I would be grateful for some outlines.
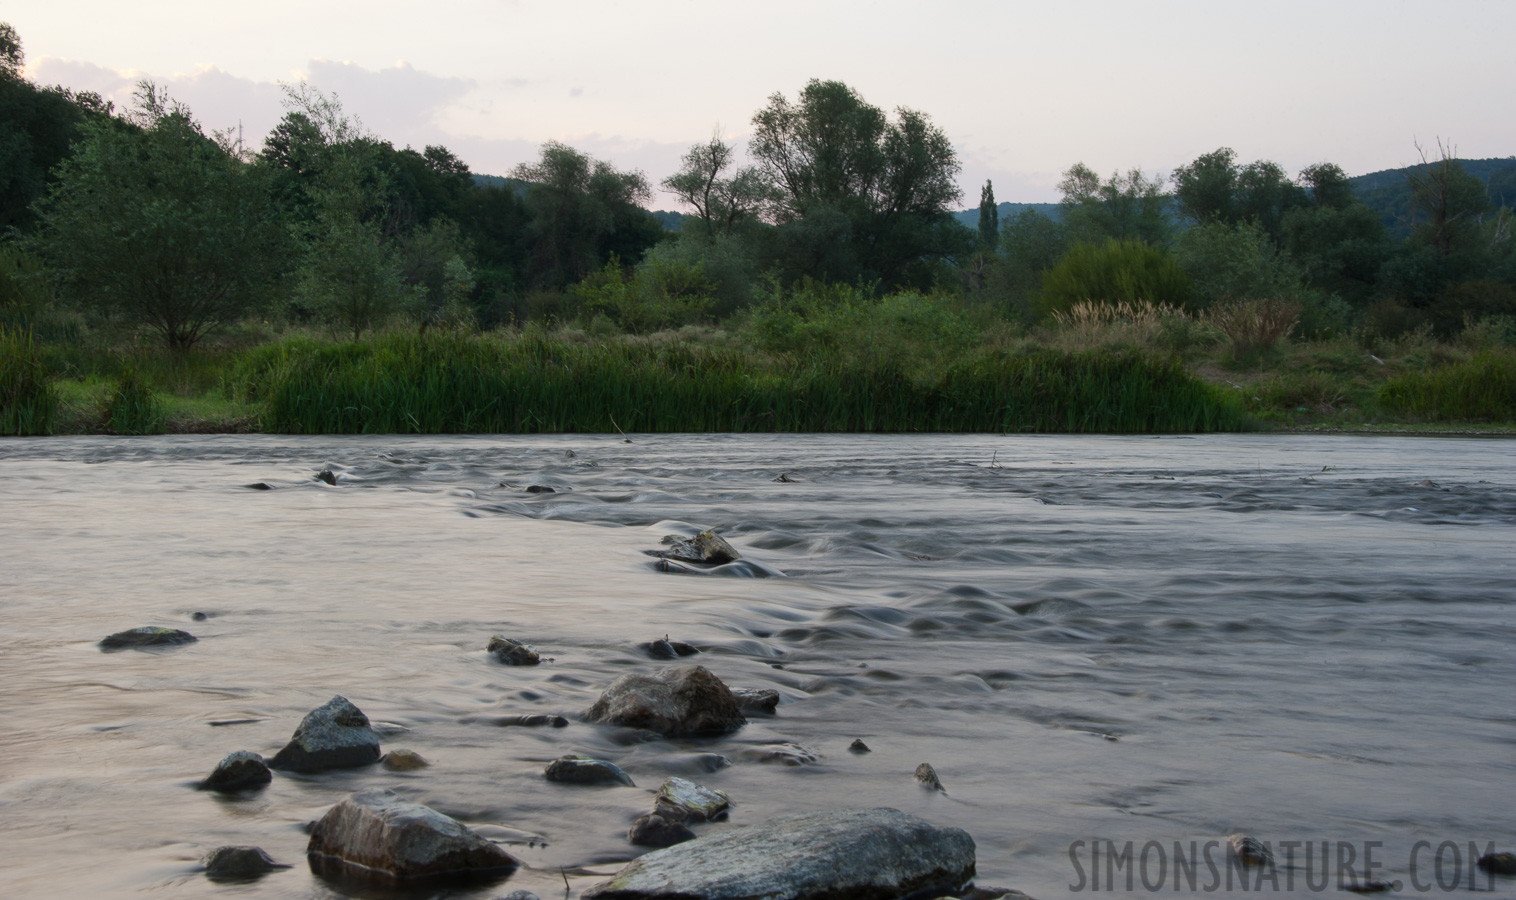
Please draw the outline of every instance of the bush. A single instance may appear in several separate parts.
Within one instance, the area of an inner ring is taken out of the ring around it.
[[[1232,224],[1216,222],[1195,226],[1181,234],[1175,244],[1175,258],[1192,280],[1194,287],[1193,303],[1199,309],[1219,304],[1270,297],[1294,297],[1303,291],[1302,275],[1288,258],[1276,252],[1268,235],[1256,222]]]
[[[167,414],[148,382],[133,369],[127,369],[122,375],[103,412],[109,432],[120,435],[163,434]]]
[[[789,292],[774,287],[769,299],[751,313],[746,326],[758,345],[766,350],[808,360],[832,359],[849,364],[888,365],[914,371],[939,367],[968,349],[978,338],[977,328],[947,298],[903,290],[875,298],[865,289],[841,285],[824,285],[806,280]]]
[[[1386,409],[1432,421],[1516,421],[1516,354],[1508,351],[1486,351],[1466,361],[1424,371],[1407,373],[1384,383],[1379,398]]]
[[[1234,357],[1241,358],[1270,349],[1293,330],[1299,320],[1301,308],[1299,304],[1285,300],[1269,300],[1242,301],[1225,304],[1209,312],[1206,318],[1228,337]]]
[[[698,323],[709,319],[712,302],[712,284],[704,277],[703,264],[651,253],[648,259],[629,274],[614,255],[599,272],[586,277],[572,289],[582,302],[584,311],[592,315],[604,315],[620,328],[633,333],[644,333]]]
[[[0,327],[0,435],[33,435],[50,433],[59,402],[55,386],[42,362],[37,346],[31,333]]]
[[[1134,241],[1113,241],[1102,244],[1078,243],[1043,277],[1040,309],[1043,314],[1068,310],[1081,301],[1104,303],[1147,303],[1185,308],[1191,303],[1192,282],[1171,254],[1160,248]]]

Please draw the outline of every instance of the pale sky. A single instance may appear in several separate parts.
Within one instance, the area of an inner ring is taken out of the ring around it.
[[[283,114],[277,82],[305,78],[397,146],[444,143],[479,173],[505,174],[552,138],[659,180],[677,170],[680,154],[717,128],[744,146],[752,116],[775,91],[793,97],[810,78],[841,79],[878,107],[924,110],[951,139],[963,164],[964,206],[976,206],[982,181],[992,177],[999,201],[1056,201],[1058,173],[1080,160],[1103,173],[1135,167],[1162,174],[1220,146],[1231,146],[1243,161],[1271,158],[1292,171],[1327,160],[1357,174],[1416,162],[1415,142],[1452,141],[1463,158],[1516,155],[1515,0],[1255,0],[964,2],[698,2],[643,0],[638,3],[505,0],[226,3],[203,0],[3,0],[0,17],[18,29],[27,55],[27,75],[38,82],[98,91],[127,106],[135,80],[150,77],[189,105],[208,130],[241,124],[254,147]]]

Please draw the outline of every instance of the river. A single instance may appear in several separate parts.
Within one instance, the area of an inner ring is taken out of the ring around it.
[[[304,865],[305,826],[351,790],[388,786],[505,842],[528,866],[499,885],[445,894],[488,899],[522,887],[554,900],[592,885],[637,853],[624,834],[665,776],[680,774],[731,794],[733,814],[705,834],[794,811],[888,805],[967,830],[977,842],[979,883],[1017,888],[1043,900],[1110,888],[1091,847],[1191,846],[1244,830],[1264,840],[1371,846],[1385,876],[1406,880],[1418,842],[1461,847],[1463,879],[1436,892],[1468,893],[1469,842],[1512,850],[1510,781],[1516,772],[1516,443],[1495,439],[1248,435],[1176,437],[750,435],[498,436],[11,438],[0,443],[0,887],[6,897],[367,896]],[[724,739],[639,741],[579,718],[616,675],[659,666],[637,645],[665,635],[703,648],[696,660],[733,686],[778,689],[781,706]],[[338,693],[398,731],[381,741],[420,752],[433,766],[401,774],[379,767],[309,776],[282,775],[254,796],[226,798],[192,789],[227,752],[274,754],[306,713]],[[665,534],[716,527],[745,558],[710,574],[661,573],[649,555]],[[210,884],[196,861],[222,844],[256,844],[292,867],[242,887]],[[545,763],[570,751],[616,760],[638,787],[589,788],[546,782]],[[99,638],[141,624],[186,628],[199,642],[163,651],[102,653]],[[539,667],[502,667],[483,652],[493,632],[527,641],[549,658]],[[492,718],[539,712],[569,717],[566,728],[498,727]],[[802,744],[820,758],[798,767],[761,761],[774,743]],[[947,791],[935,794],[911,779],[918,762],[933,764]],[[1302,882],[1265,887],[1301,897],[1318,890]]]

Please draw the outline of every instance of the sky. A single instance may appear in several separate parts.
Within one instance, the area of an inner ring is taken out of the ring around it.
[[[4,0],[0,14],[21,36],[31,80],[102,93],[124,108],[138,79],[149,78],[189,105],[207,130],[240,126],[254,148],[282,115],[280,82],[304,81],[337,97],[367,128],[398,146],[444,144],[478,173],[505,174],[555,139],[624,168],[642,169],[654,184],[676,171],[683,152],[717,132],[744,147],[753,115],[776,92],[792,97],[812,78],[845,81],[874,106],[923,110],[952,140],[962,164],[963,206],[974,206],[986,178],[1000,201],[1056,202],[1060,172],[1081,161],[1103,174],[1137,168],[1162,174],[1220,146],[1232,147],[1241,161],[1272,159],[1292,171],[1326,160],[1358,174],[1411,164],[1440,138],[1465,159],[1516,155],[1516,55],[1509,50],[1516,23],[1514,0],[1253,0],[906,2],[611,0],[434,0],[430,3],[262,0],[255,4],[168,0]],[[674,208],[673,198],[660,194],[651,205]]]

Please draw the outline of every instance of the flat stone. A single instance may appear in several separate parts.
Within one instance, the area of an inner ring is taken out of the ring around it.
[[[382,757],[381,761],[385,768],[394,771],[412,771],[430,766],[429,761],[414,751],[406,749],[396,749],[388,752]]]
[[[294,733],[291,740],[271,761],[270,768],[301,772],[315,772],[336,768],[348,768],[372,764],[381,757],[378,737],[371,728],[369,720],[357,707],[341,696],[335,696],[324,705],[306,715]]]
[[[537,665],[540,661],[540,656],[534,648],[523,643],[498,635],[494,635],[487,646],[487,651],[503,664],[515,666],[524,666]]]
[[[646,854],[623,868],[615,877],[584,892],[583,900],[779,900],[891,900],[919,892],[928,897],[954,892],[974,878],[975,848],[972,838],[961,829],[941,827],[891,808],[815,812],[776,818],[764,824],[735,829]]]
[[[818,763],[824,756],[814,749],[798,743],[785,742],[747,748],[741,753],[746,759],[762,763],[776,763],[794,767]]]
[[[606,690],[587,713],[589,722],[647,729],[666,736],[716,734],[732,731],[747,723],[735,698],[727,686],[702,666],[669,666],[652,675],[633,673],[620,676]]]
[[[108,651],[137,648],[179,645],[196,642],[197,638],[190,633],[177,629],[155,626],[146,626],[115,633],[99,641],[97,646]]]
[[[549,764],[545,771],[545,776],[550,781],[579,784],[619,784],[627,786],[635,786],[634,782],[621,768],[610,762],[572,754],[563,756]]]
[[[740,554],[724,539],[711,530],[707,530],[687,539],[675,539],[668,543],[670,548],[658,554],[666,558],[697,563],[718,565],[741,559]]]
[[[469,723],[480,721],[500,727],[548,727],[559,728],[566,727],[569,723],[567,719],[558,715],[534,714],[491,717],[470,717],[462,721]]]
[[[497,845],[485,839],[461,823],[428,807],[400,799],[392,790],[373,790],[354,794],[333,807],[313,826],[307,851],[313,869],[328,874],[380,875],[399,882],[487,873],[503,874],[519,867],[519,861]]]
[[[738,703],[740,710],[746,714],[766,713],[771,715],[775,712],[781,696],[776,690],[768,689],[742,688],[733,688],[732,692]]]
[[[291,867],[277,863],[261,848],[254,846],[224,846],[215,849],[203,859],[206,877],[213,881],[223,882],[252,881],[276,869]]]
[[[229,793],[262,787],[271,782],[272,776],[267,763],[261,755],[248,751],[236,751],[224,757],[212,773],[199,783],[198,789]]]
[[[655,812],[638,818],[629,829],[627,837],[629,842],[636,845],[662,848],[672,846],[695,838],[696,834],[680,821],[672,821]]]
[[[708,788],[680,777],[669,777],[655,795],[655,812],[666,820],[676,822],[692,821],[697,822],[709,821],[725,815],[731,807],[730,798],[725,792]]]

